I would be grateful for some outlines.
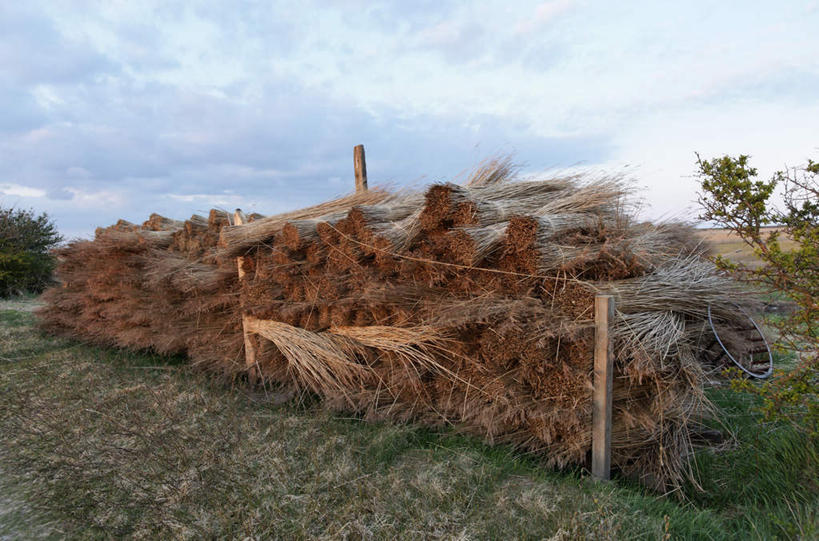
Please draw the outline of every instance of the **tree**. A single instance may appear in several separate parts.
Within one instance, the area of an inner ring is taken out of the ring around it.
[[[26,210],[0,207],[0,296],[8,296],[28,292],[39,293],[51,282],[55,263],[54,258],[49,251],[63,240],[58,233],[55,226],[46,213],[36,216],[32,210]]]
[[[700,202],[704,210],[701,218],[718,224],[737,234],[754,252],[762,263],[758,268],[737,264],[721,257],[716,258],[717,265],[741,279],[762,287],[769,291],[778,291],[788,296],[796,305],[795,310],[782,319],[770,322],[778,329],[777,347],[791,351],[798,359],[797,368],[789,372],[777,371],[771,380],[758,386],[744,379],[734,379],[734,387],[753,392],[762,398],[762,409],[768,419],[789,420],[813,437],[819,437],[819,163],[809,160],[806,166],[777,172],[767,181],[757,179],[757,170],[749,166],[749,157],[744,155],[734,158],[727,156],[704,161],[697,155],[698,174],[702,188]],[[778,186],[784,191],[779,209],[773,201]],[[780,227],[763,229],[774,225]]]

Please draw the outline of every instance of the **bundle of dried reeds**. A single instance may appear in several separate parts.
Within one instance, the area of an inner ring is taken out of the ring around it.
[[[228,248],[228,255],[241,255],[249,249],[267,241],[280,232],[288,221],[298,220],[313,219],[349,210],[355,206],[379,204],[389,197],[389,192],[374,189],[368,191],[360,192],[324,203],[296,211],[260,218],[246,225],[241,226],[225,227],[221,234],[222,243]]]
[[[75,241],[60,249],[57,273],[62,284],[44,293],[47,303],[40,313],[40,323],[45,329],[103,344],[142,349],[151,349],[160,353],[187,354],[196,362],[227,372],[233,360],[242,356],[235,260],[221,263],[213,256],[219,231],[227,222],[227,213],[215,211],[207,218],[196,216],[185,222],[178,222],[154,214],[140,227],[125,226],[120,222],[112,227],[98,230],[94,241]]]

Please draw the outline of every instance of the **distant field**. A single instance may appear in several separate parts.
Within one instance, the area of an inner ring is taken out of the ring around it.
[[[758,266],[762,263],[753,252],[750,247],[743,242],[737,235],[726,229],[720,228],[704,229],[698,231],[701,237],[710,243],[713,249],[715,255],[721,255],[736,263],[754,267]],[[781,241],[783,249],[787,249],[792,248],[796,244],[791,240],[784,237]],[[781,231],[781,227],[764,228],[766,232]]]

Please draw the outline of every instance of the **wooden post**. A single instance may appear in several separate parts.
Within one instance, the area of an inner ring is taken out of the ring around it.
[[[253,370],[256,364],[255,348],[251,338],[251,333],[250,329],[251,325],[250,317],[242,313],[242,319],[246,366],[247,370],[251,381],[255,381],[255,373]],[[243,225],[247,221],[246,217],[240,209],[236,209],[234,216],[234,226]],[[237,262],[238,276],[240,281],[244,278],[245,272],[243,268],[244,257],[237,257]]]
[[[360,192],[367,191],[368,188],[364,145],[358,145],[354,147],[354,162],[355,178],[356,192]]]
[[[240,209],[236,209],[234,213],[234,218],[233,225],[236,226],[245,224],[247,221],[246,215]],[[238,276],[240,280],[244,277],[243,263],[244,257],[237,257]]]
[[[592,477],[598,480],[610,480],[611,458],[612,388],[613,384],[613,357],[611,327],[615,314],[615,303],[612,295],[596,295],[595,300],[595,340],[594,363],[594,380],[592,422]]]

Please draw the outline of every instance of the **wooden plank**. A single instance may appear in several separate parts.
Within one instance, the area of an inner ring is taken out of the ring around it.
[[[611,326],[615,315],[615,303],[612,295],[597,295],[595,299],[595,340],[594,363],[594,380],[592,422],[592,477],[599,480],[609,480],[611,467],[611,432],[612,410],[613,362],[613,352]]]
[[[254,369],[256,366],[256,353],[254,344],[251,336],[252,320],[249,316],[242,314],[242,320],[246,367],[251,381],[256,382],[256,374]],[[236,209],[234,216],[234,225],[242,225],[247,222],[247,218],[240,209]],[[244,257],[237,257],[237,265],[238,275],[240,282],[245,277],[245,272],[243,268]]]
[[[366,165],[364,147],[363,145],[358,145],[354,147],[354,160],[355,180],[356,192],[360,192],[367,191],[368,187]]]

